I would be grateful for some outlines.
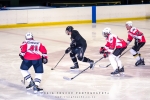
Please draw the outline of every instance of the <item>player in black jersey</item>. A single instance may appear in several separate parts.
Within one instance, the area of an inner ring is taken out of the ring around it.
[[[94,61],[86,57],[84,57],[84,53],[86,49],[87,45],[86,40],[81,36],[77,30],[74,30],[72,26],[68,26],[66,29],[66,33],[67,35],[71,35],[71,40],[70,47],[67,48],[65,52],[66,54],[70,52],[70,56],[74,64],[74,66],[69,68],[72,69],[78,69],[79,67],[77,60],[78,57],[79,62],[80,61],[86,62],[90,63],[90,68],[92,68],[94,63]],[[77,58],[76,57],[77,54]]]

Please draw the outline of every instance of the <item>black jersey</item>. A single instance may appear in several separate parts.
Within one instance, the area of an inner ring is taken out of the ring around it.
[[[76,44],[77,47],[84,47],[88,44],[86,44],[86,40],[81,36],[77,30],[73,30],[71,36],[71,40],[73,40]]]

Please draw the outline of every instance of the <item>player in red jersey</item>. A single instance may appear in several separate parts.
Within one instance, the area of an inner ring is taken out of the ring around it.
[[[43,62],[45,65],[48,61],[47,56],[47,51],[45,47],[45,46],[41,45],[43,44],[39,42],[34,40],[33,37],[32,33],[28,32],[25,36],[26,40],[24,41],[20,47],[21,49],[21,53],[19,55],[22,60],[23,60],[21,66],[20,65],[21,72],[24,78],[28,83],[29,81],[29,85],[26,88],[27,90],[32,88],[32,86],[35,93],[40,92],[41,92],[44,90],[38,87],[40,83],[42,78],[43,68]],[[28,73],[29,68],[33,65],[35,72],[35,78],[33,81],[32,78],[29,72]],[[41,55],[42,53],[42,57]]]
[[[100,54],[103,54],[104,58],[108,57],[109,55],[109,60],[114,70],[114,72],[111,72],[111,75],[119,74],[120,72],[124,72],[124,68],[120,59],[119,58],[122,52],[126,49],[127,45],[125,41],[124,40],[117,37],[116,35],[112,34],[111,33],[111,29],[107,27],[108,28],[104,28],[104,30],[102,32],[103,36],[105,37],[107,42],[105,46],[106,47],[101,47],[100,50]]]
[[[126,28],[128,31],[128,35],[127,44],[129,45],[130,42],[134,39],[135,39],[135,41],[134,45],[130,51],[133,56],[136,57],[136,61],[137,60],[135,64],[135,66],[141,65],[145,65],[144,58],[142,58],[140,53],[139,52],[139,51],[141,48],[142,47],[145,45],[146,41],[146,40],[143,33],[137,29],[137,28],[132,26],[132,21],[128,21],[127,23],[126,21]]]

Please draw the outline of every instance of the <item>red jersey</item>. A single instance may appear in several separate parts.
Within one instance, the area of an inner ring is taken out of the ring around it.
[[[115,48],[122,48],[127,47],[127,43],[122,39],[118,38],[116,35],[112,34],[111,34],[106,38],[107,44],[106,42],[105,48],[107,51],[112,53]]]
[[[34,40],[25,40],[20,47],[21,49],[21,55],[24,56],[24,59],[29,60],[36,60],[41,58],[41,53],[43,57],[47,58],[47,51],[45,47],[46,46],[41,45],[43,44],[39,42]]]
[[[141,42],[146,42],[146,40],[143,33],[138,30],[137,28],[133,27],[128,31],[128,36],[127,40],[128,44],[133,40],[133,38],[137,40],[138,40],[139,44]]]

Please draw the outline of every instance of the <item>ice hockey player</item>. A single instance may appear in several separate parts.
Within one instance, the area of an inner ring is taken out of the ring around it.
[[[39,42],[34,40],[33,37],[32,33],[31,32],[27,32],[25,36],[26,40],[24,41],[23,42],[21,46],[20,45],[21,51],[21,53],[19,55],[22,60],[21,67],[20,65],[21,72],[24,78],[24,80],[25,80],[30,84],[25,88],[28,90],[32,88],[33,88],[34,93],[41,92],[43,92],[43,89],[39,88],[39,85],[41,81],[43,72],[43,62],[45,65],[48,61],[47,55],[47,51],[45,47],[45,46],[41,45],[43,44]],[[35,79],[33,80],[29,72],[28,73],[29,68],[32,66],[32,64],[35,72]],[[42,57],[41,55],[42,53]]]
[[[70,39],[71,39],[70,47],[68,47],[65,51],[66,54],[70,52],[70,56],[74,64],[74,66],[69,68],[72,70],[73,69],[79,69],[79,67],[77,59],[78,58],[79,61],[86,62],[90,63],[90,68],[94,67],[93,66],[94,61],[86,57],[84,57],[84,55],[87,45],[86,40],[81,36],[77,30],[73,30],[75,29],[71,26],[68,26],[65,31],[67,35],[71,35]],[[77,55],[77,58],[76,57]]]
[[[145,65],[144,58],[142,58],[140,53],[139,52],[139,51],[141,48],[142,47],[145,45],[146,40],[143,33],[137,29],[137,28],[132,26],[132,21],[127,21],[126,24],[126,28],[128,31],[128,37],[127,42],[128,46],[129,44],[133,39],[134,37],[135,40],[134,45],[130,51],[130,52],[136,59],[135,67],[136,66],[141,65]]]
[[[121,54],[127,47],[127,46],[126,42],[122,39],[121,39],[115,35],[113,34],[111,34],[111,29],[107,27],[103,29],[102,34],[106,39],[107,42],[105,46],[100,48],[100,54],[104,54],[103,55],[104,58],[109,57],[109,60],[114,70],[115,71],[111,72],[111,75],[119,75],[119,74],[124,72],[124,68],[120,59],[119,58]]]

